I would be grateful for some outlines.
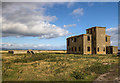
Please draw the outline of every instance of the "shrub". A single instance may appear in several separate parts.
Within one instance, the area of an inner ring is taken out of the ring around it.
[[[86,79],[84,78],[88,75],[87,74],[83,72],[73,71],[74,72],[70,75],[76,79]]]

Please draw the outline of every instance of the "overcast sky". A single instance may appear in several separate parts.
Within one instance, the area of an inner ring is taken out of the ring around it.
[[[43,2],[37,3],[23,2],[3,2],[2,5],[2,17],[0,17],[1,20],[2,18],[2,42],[0,45],[4,47],[5,48],[18,48],[37,49],[47,49],[45,50],[52,49],[66,49],[66,38],[72,36],[76,35],[85,34],[86,33],[86,29],[92,27],[97,26],[106,27],[106,33],[111,36],[111,45],[113,45],[117,46],[118,44],[118,35],[117,37],[118,31],[118,2],[106,3],[101,2],[103,3],[97,2],[99,3],[87,2],[80,2],[72,3],[74,2],[66,3],[68,2],[60,3],[52,3],[48,2],[44,3]]]

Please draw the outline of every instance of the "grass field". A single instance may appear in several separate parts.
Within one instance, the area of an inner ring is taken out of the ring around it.
[[[2,53],[2,69],[3,75],[2,77],[3,81],[92,81],[98,76],[106,72],[113,66],[118,63],[118,57],[115,55],[84,55],[74,54],[56,53],[39,53],[34,55],[22,54],[15,55],[11,54],[4,53],[3,55]]]

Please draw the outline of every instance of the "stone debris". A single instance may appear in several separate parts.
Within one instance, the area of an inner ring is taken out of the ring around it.
[[[32,55],[33,54],[35,54],[33,51],[29,50],[26,52]]]
[[[14,51],[8,51],[9,54],[14,54]]]
[[[33,50],[11,50],[7,52],[10,54],[32,54],[30,55],[37,53],[37,51],[34,52]]]

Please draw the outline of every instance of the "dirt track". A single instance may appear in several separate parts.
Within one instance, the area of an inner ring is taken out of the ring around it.
[[[117,75],[119,75],[118,72],[120,68],[120,65],[119,68],[117,64],[115,67],[114,67],[110,70],[108,70],[110,71],[97,77],[93,83],[120,83],[120,77]]]

